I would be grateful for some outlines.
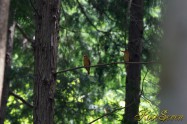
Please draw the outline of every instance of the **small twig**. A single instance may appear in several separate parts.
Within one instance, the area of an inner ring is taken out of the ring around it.
[[[154,101],[149,100],[145,95],[141,95],[142,98],[147,101],[151,104],[157,107],[158,108],[160,107],[154,103],[152,102]]]
[[[150,61],[151,62],[114,62],[110,63],[100,64],[89,66],[84,66],[76,67],[68,69],[63,70],[58,72],[56,72],[56,74],[61,73],[68,72],[66,71],[71,71],[83,68],[88,67],[96,67],[105,66],[119,64],[153,64],[158,62],[154,62]]]
[[[140,94],[142,98],[155,106],[158,107],[156,104],[152,103],[152,101],[147,98],[144,94],[143,84],[147,75],[149,71],[148,68],[147,70],[144,77],[142,81],[142,86],[141,93]]]
[[[140,95],[141,94],[142,95],[143,94],[144,96],[143,84],[147,75],[149,71],[148,68],[147,70],[144,77],[142,81],[142,87]]]
[[[26,105],[31,108],[33,108],[33,105],[32,105],[25,100],[23,98],[16,94],[11,91],[9,91],[9,94],[20,100],[20,101]]]
[[[36,8],[35,9],[33,2],[32,4],[32,0],[30,0],[30,3],[33,9],[38,16],[39,16],[39,14]]]
[[[110,32],[112,30],[110,29],[107,31],[103,31],[98,29],[92,22],[86,13],[83,7],[79,1],[80,0],[76,0],[78,4],[81,11],[86,18],[87,20],[96,30],[97,31],[105,34],[106,33]]]
[[[16,27],[27,40],[31,43],[33,43],[33,40],[30,38],[29,37],[24,31],[19,24],[16,23]]]
[[[132,103],[127,106],[115,109],[112,111],[108,113],[104,114],[98,118],[88,123],[89,124],[91,124],[99,120],[104,117],[108,116],[116,112],[117,111],[124,109],[132,105],[135,101],[132,102]]]

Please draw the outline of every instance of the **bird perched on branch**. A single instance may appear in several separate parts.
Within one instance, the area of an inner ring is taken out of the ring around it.
[[[124,50],[126,51],[120,51],[124,53],[124,62],[129,62],[129,54],[128,50]],[[128,66],[126,63],[126,70]]]
[[[86,67],[86,66],[90,66],[91,64],[89,57],[86,55],[85,54],[83,60],[86,71],[87,69],[88,76],[90,73],[90,67]]]

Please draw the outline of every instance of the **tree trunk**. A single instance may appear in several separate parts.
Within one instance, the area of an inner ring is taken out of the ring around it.
[[[8,17],[9,11],[9,7],[10,1],[8,0],[0,0],[0,110],[1,108],[2,95],[3,89],[3,82],[4,76],[5,60],[6,49],[7,33]]]
[[[139,111],[140,95],[140,91],[141,71],[141,65],[139,64],[128,64],[127,69],[126,86],[125,111],[125,112],[122,123],[125,124],[138,124],[138,122],[135,118],[136,114],[137,116]],[[130,62],[140,62],[141,60],[142,45],[143,25],[143,0],[132,0],[130,11],[130,17],[129,36],[129,40],[128,49],[130,57]]]
[[[35,42],[33,46],[34,48],[35,69],[34,90],[34,124],[53,124],[54,112],[54,96],[56,85],[55,87],[56,81],[56,75],[57,57],[58,39],[59,39],[58,35],[59,29],[60,6],[60,0],[37,0],[36,3],[36,38]]]
[[[9,89],[10,79],[11,81],[10,77],[11,73],[10,74],[11,70],[11,61],[12,57],[13,45],[14,36],[15,28],[16,23],[14,21],[13,23],[11,22],[10,21],[11,25],[8,31],[7,47],[6,54],[6,61],[5,70],[4,81],[3,86],[2,99],[1,103],[0,116],[0,124],[3,124],[4,122],[5,117],[6,113],[6,106],[9,94]]]
[[[187,102],[187,62],[187,28],[187,12],[186,14],[187,8],[187,1],[185,0],[172,0],[168,2],[167,3],[165,15],[164,26],[164,40],[162,46],[164,48],[162,52],[163,67],[162,69],[160,85],[161,87],[160,93],[159,95],[161,99],[160,112],[167,110],[167,115],[183,115],[183,119],[178,121],[174,119],[169,118],[164,121],[164,124],[186,124],[187,120],[187,112],[186,108]],[[159,124],[163,123],[161,120]]]

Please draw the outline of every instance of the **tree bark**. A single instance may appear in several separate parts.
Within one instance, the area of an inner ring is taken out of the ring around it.
[[[141,64],[128,64],[127,68],[126,87],[125,108],[125,112],[122,123],[125,124],[138,124],[138,122],[135,118],[136,114],[137,116],[139,111],[140,95],[140,91],[141,73]],[[132,0],[130,11],[130,17],[129,36],[129,40],[128,49],[130,57],[130,62],[140,62],[141,60],[142,45],[143,29],[143,0]]]
[[[3,86],[2,99],[1,103],[0,116],[0,124],[3,124],[4,122],[5,117],[6,113],[6,106],[9,94],[9,86],[11,78],[10,79],[11,71],[11,61],[12,57],[13,45],[14,37],[15,27],[16,23],[14,21],[13,23],[11,22],[10,21],[11,25],[8,31],[7,47],[6,52],[6,61],[5,70],[4,81]]]
[[[58,41],[59,37],[58,36],[59,28],[60,6],[60,0],[37,0],[36,3],[36,34],[36,39],[33,46],[34,48],[35,69],[34,90],[34,124],[53,124],[54,112],[54,96],[56,85],[55,87],[56,81],[56,75],[57,59],[57,55]]]
[[[10,1],[8,0],[0,0],[0,110],[1,108],[2,95],[3,89],[3,82],[4,76],[5,60],[6,49],[7,35],[7,29],[8,21],[9,7]]]

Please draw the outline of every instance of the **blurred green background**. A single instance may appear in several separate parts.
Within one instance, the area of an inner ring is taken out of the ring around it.
[[[57,71],[59,71],[75,67],[82,66],[83,62],[83,54],[88,54],[93,66],[100,63],[123,62],[123,55],[120,51],[127,48],[128,40],[129,15],[128,14],[128,1],[122,0],[62,0],[61,8],[60,29],[60,40],[58,50],[58,66]],[[103,115],[114,110],[125,106],[125,85],[126,71],[123,64],[114,65],[96,68],[91,68],[91,74],[88,76],[85,69],[80,69],[63,73],[59,73],[57,76],[57,87],[55,97],[55,124],[86,124]],[[33,59],[33,51],[31,43],[25,39],[21,32],[17,29],[15,30],[13,54],[10,79],[11,77],[10,89],[30,103],[33,104],[33,72],[34,68]],[[159,43],[162,37],[162,30],[161,25],[163,1],[161,0],[144,0],[144,25],[143,44],[142,61],[155,61],[159,60],[158,52],[159,50]],[[160,69],[158,65],[152,64],[142,65],[142,71],[141,75],[144,92],[143,96],[141,97],[140,110],[148,110],[153,115],[158,114],[159,110],[158,108],[159,102],[157,97],[159,89],[158,83]],[[29,0],[11,0],[11,5],[10,9],[15,12],[14,19],[22,28],[28,36],[32,39],[34,38],[35,29],[34,22],[34,12]],[[20,101],[12,96],[10,96],[8,100],[8,105],[5,124],[31,124],[33,118],[32,109],[25,105]],[[93,124],[120,124],[124,113],[124,108],[108,116],[101,119]],[[156,121],[147,121],[146,119],[142,119],[139,124],[156,124]]]

